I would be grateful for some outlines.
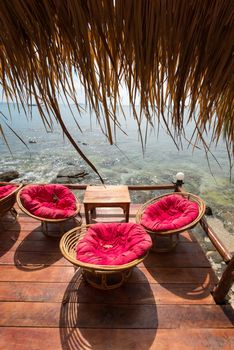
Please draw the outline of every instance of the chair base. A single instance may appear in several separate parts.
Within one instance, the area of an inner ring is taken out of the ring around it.
[[[130,276],[132,271],[132,268],[129,269],[121,271],[92,271],[84,269],[82,269],[82,273],[84,280],[88,283],[93,287],[102,290],[110,290],[118,288],[129,279]]]
[[[81,226],[82,222],[82,221],[74,217],[75,218],[69,218],[66,220],[59,222],[59,223],[47,221],[41,221],[41,225],[43,234],[51,238],[59,238],[67,231],[77,226]],[[57,224],[58,230],[49,230],[49,225],[53,225],[55,227]],[[75,223],[71,226],[70,224],[68,228],[67,225],[67,224],[72,221]]]
[[[169,252],[173,250],[177,245],[179,240],[179,234],[169,235],[164,235],[149,233],[152,239],[153,245],[151,249],[152,252],[162,253],[165,252]]]
[[[14,223],[16,221],[18,217],[18,213],[14,207],[12,207],[9,211],[13,217],[14,219]]]
[[[7,214],[10,213],[13,218],[13,222],[14,224],[17,219],[19,214],[18,213],[14,207],[10,207],[12,208],[8,208],[4,211],[0,212],[0,219]]]

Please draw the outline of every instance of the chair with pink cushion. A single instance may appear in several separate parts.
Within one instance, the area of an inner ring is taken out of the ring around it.
[[[47,184],[45,185],[28,185],[22,188],[19,192],[17,196],[17,202],[20,208],[23,212],[37,220],[41,221],[42,225],[42,229],[43,233],[49,236],[58,236],[64,233],[64,223],[71,219],[75,220],[75,216],[79,215],[80,207],[80,203],[76,198],[72,191],[65,186],[58,184]],[[53,233],[48,230],[48,224],[50,223],[59,224],[60,229],[58,233]]]
[[[60,249],[65,258],[77,267],[81,267],[84,278],[87,282],[93,286],[100,289],[113,289],[122,285],[129,277],[133,267],[140,263],[145,259],[152,244],[151,238],[140,225],[133,223],[99,223],[91,225],[84,225],[69,231],[61,238],[60,245]]]
[[[172,193],[159,196],[145,203],[138,211],[136,217],[136,222],[140,224],[151,236],[153,243],[152,250],[158,252],[166,252],[172,250],[177,245],[180,233],[194,227],[204,215],[206,206],[203,200],[194,194],[177,192],[173,194]],[[165,238],[166,240],[166,245],[162,248],[159,243],[163,240],[165,245]]]
[[[19,191],[22,186],[21,184],[17,184],[5,182],[0,182],[0,218],[6,214],[8,212],[10,212],[14,218],[15,219],[16,219],[18,214],[14,206],[16,199],[17,192]]]

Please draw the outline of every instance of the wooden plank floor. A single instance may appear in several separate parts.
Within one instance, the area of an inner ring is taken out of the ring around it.
[[[79,270],[75,274],[73,266],[61,256],[58,245],[59,240],[46,238],[41,231],[40,223],[20,213],[18,222],[13,223],[7,215],[0,223],[0,349],[12,350],[59,349],[67,350],[84,349],[155,349],[159,350],[176,349],[234,349],[234,312],[230,305],[219,306],[215,304],[211,294],[216,279],[208,261],[192,234],[187,232],[183,233],[176,249],[170,253],[152,254],[134,270],[129,283],[113,291],[98,291],[87,285],[82,279]],[[112,208],[110,213],[101,211],[101,217],[108,215],[118,220],[118,211]],[[129,219],[134,221],[137,205],[132,205]]]

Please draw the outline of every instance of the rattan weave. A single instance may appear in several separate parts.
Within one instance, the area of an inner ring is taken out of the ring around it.
[[[19,207],[24,213],[33,218],[37,220],[41,221],[42,226],[42,230],[45,235],[52,237],[57,237],[64,233],[64,228],[63,226],[65,222],[72,219],[76,221],[80,226],[81,222],[81,221],[76,220],[75,216],[79,215],[81,220],[80,210],[81,206],[81,205],[80,201],[76,198],[76,210],[73,214],[72,216],[64,218],[58,219],[52,219],[39,217],[34,215],[27,210],[24,206],[21,200],[20,196],[21,192],[24,189],[22,189],[18,192],[17,197],[17,202]],[[48,229],[48,225],[49,223],[56,224],[60,224],[60,232],[56,234],[57,233],[51,233]]]
[[[199,210],[198,216],[192,222],[187,225],[180,228],[174,230],[162,231],[152,231],[143,226],[147,233],[149,233],[152,239],[153,243],[151,250],[154,251],[161,252],[168,251],[172,249],[176,246],[179,237],[178,234],[189,229],[191,229],[196,226],[196,225],[201,219],[205,213],[206,206],[204,201],[200,197],[188,192],[176,192],[173,194],[179,195],[193,202],[197,203]],[[172,195],[172,193],[168,193],[154,198],[144,203],[138,211],[136,215],[136,222],[141,225],[141,219],[144,212],[146,208],[150,205],[155,203],[159,201],[164,197]],[[157,247],[157,243],[156,236],[160,237],[164,236],[164,237],[168,236],[170,243],[168,247],[162,249]]]
[[[76,259],[76,248],[78,243],[85,235],[88,229],[91,225],[83,225],[69,231],[61,238],[60,243],[60,249],[64,257],[69,261],[76,267],[82,268],[83,275],[87,282],[94,287],[101,289],[113,289],[118,287],[122,285],[130,276],[132,268],[144,260],[148,254],[148,252],[140,258],[134,260],[129,263],[121,265],[97,265],[93,264],[85,263]]]
[[[22,185],[22,184],[11,183],[7,182],[0,182],[0,186],[3,186],[11,184],[17,186],[16,189],[6,196],[0,199],[0,217],[2,217],[6,212],[10,211],[14,218],[16,219],[17,217],[17,212],[14,207],[15,201],[16,203],[16,198],[17,192],[21,189]]]

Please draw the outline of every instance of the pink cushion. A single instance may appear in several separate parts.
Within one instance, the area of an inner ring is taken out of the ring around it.
[[[183,227],[189,224],[194,221],[197,217],[199,213],[199,209],[198,204],[187,199],[179,195],[174,194],[166,196],[161,199],[153,204],[149,205],[145,210],[142,216],[140,223],[146,228],[152,231],[157,232],[161,232],[178,229]]]
[[[47,185],[33,185],[27,186],[21,191],[20,196],[21,201],[26,210],[32,214],[36,216],[41,218],[56,219],[60,219],[69,217],[73,216],[76,210],[76,200],[74,194],[66,187],[62,185],[54,184]]]
[[[76,253],[77,260],[88,263],[99,265],[120,265],[128,263],[145,255],[152,245],[151,237],[148,235],[140,225],[133,223],[111,223],[107,224],[99,223],[91,226],[88,230],[84,238],[78,243]]]
[[[15,185],[2,185],[4,186],[0,186],[0,199],[5,197],[9,195],[11,193],[16,190],[17,186]]]

